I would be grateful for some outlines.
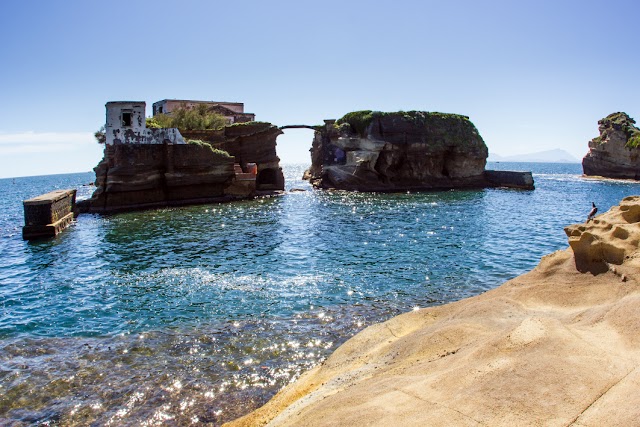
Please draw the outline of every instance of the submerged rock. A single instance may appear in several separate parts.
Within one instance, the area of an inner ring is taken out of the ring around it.
[[[636,121],[623,112],[616,112],[598,121],[600,135],[589,142],[589,150],[582,162],[584,174],[590,176],[600,176],[609,178],[640,179],[640,129],[635,126]]]
[[[504,175],[505,182],[496,182],[497,176],[490,180],[484,175],[488,149],[478,131],[468,117],[460,115],[417,111],[388,113],[367,111],[351,112],[337,121],[325,121],[325,126],[316,131],[312,147],[312,166],[304,175],[315,187],[365,191],[390,191],[465,188],[477,188],[503,185],[533,189],[533,180],[513,179],[526,185],[511,185],[510,179],[516,177]]]

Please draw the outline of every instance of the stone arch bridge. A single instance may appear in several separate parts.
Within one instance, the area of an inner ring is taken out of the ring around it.
[[[315,130],[313,131],[319,130],[322,126],[299,125],[286,125],[284,126],[280,126],[279,128],[280,130],[293,129],[306,129]]]

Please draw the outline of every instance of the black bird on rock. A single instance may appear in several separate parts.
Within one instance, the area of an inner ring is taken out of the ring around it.
[[[595,215],[596,214],[598,209],[597,208],[594,202],[592,202],[592,208],[588,215],[587,221],[588,221],[592,220]]]

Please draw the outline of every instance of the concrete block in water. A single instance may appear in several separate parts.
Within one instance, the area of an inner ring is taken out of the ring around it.
[[[70,189],[66,190],[57,190],[23,201],[25,222],[23,229],[23,238],[27,240],[39,238],[54,237],[66,228],[72,221],[74,217],[76,193],[76,189]]]
[[[517,188],[519,189],[534,190],[534,181],[531,172],[509,171],[505,171],[485,170],[484,174],[486,179],[490,186],[494,187]]]

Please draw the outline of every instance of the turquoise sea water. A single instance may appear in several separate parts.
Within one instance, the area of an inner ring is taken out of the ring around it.
[[[533,170],[536,191],[494,190],[380,194],[314,191],[300,179],[305,165],[284,166],[288,189],[306,190],[254,201],[159,210],[109,216],[85,215],[56,239],[26,243],[20,238],[23,221],[22,200],[58,188],[78,188],[80,199],[91,195],[93,173],[0,180],[0,425],[216,425],[254,409],[365,326],[415,308],[440,304],[479,294],[533,268],[544,254],[567,247],[563,226],[584,220],[594,200],[602,213],[628,195],[640,194],[639,183],[583,179],[579,164],[488,164],[489,169]]]

